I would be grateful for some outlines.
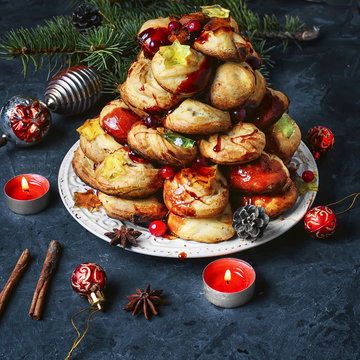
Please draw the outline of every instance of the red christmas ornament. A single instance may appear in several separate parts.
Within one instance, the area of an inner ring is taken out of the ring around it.
[[[97,306],[100,310],[102,308],[102,304],[105,300],[102,290],[106,287],[106,273],[100,266],[95,263],[88,263],[79,264],[73,272],[71,278],[71,284],[73,289],[78,295],[82,296],[86,296],[88,300],[93,307]]]
[[[331,151],[334,145],[334,136],[331,130],[325,127],[321,126],[316,126],[308,130],[306,137],[306,141],[315,159],[319,158],[321,154],[326,153]]]
[[[13,141],[17,146],[26,147],[36,144],[46,136],[50,128],[51,119],[51,115],[45,104],[35,97],[24,95],[17,95],[9,99],[0,112],[0,127],[4,134],[3,139]],[[1,144],[5,145],[6,141]]]
[[[306,231],[313,237],[319,239],[324,239],[330,236],[334,233],[336,226],[337,219],[334,211],[326,206],[317,206],[308,211],[304,219],[304,223]]]

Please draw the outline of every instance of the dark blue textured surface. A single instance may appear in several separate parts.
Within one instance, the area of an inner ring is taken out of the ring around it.
[[[31,172],[46,176],[51,181],[52,199],[49,208],[37,215],[23,216],[14,214],[7,209],[2,191],[0,197],[0,289],[4,285],[22,250],[29,248],[32,256],[30,266],[15,291],[0,321],[0,359],[65,359],[75,337],[70,321],[70,316],[87,306],[87,301],[77,296],[70,287],[70,274],[80,262],[93,261],[101,265],[108,274],[107,306],[105,312],[96,314],[92,320],[89,332],[73,354],[73,359],[263,359],[360,359],[359,292],[360,257],[359,252],[360,209],[358,204],[347,214],[339,215],[336,234],[327,241],[312,240],[304,232],[302,223],[297,224],[291,231],[263,246],[234,255],[251,263],[257,273],[257,296],[248,305],[235,309],[223,309],[212,306],[202,295],[202,270],[213,259],[204,259],[183,261],[139,255],[113,247],[84,230],[64,208],[57,190],[57,175],[62,158],[78,138],[75,130],[87,117],[67,118],[55,114],[51,134],[41,145],[28,149],[20,149],[10,144],[0,149],[1,165],[0,188],[4,187],[7,180],[17,174]],[[318,162],[320,174],[320,189],[315,204],[322,205],[335,201],[351,193],[360,191],[359,63],[360,31],[359,3],[351,0],[285,1],[256,1],[249,4],[261,12],[298,15],[310,25],[315,24],[321,26],[321,38],[304,46],[302,52],[292,45],[284,55],[280,51],[273,54],[277,64],[272,73],[273,88],[286,92],[291,101],[290,115],[296,119],[304,135],[314,125],[328,126],[335,134],[335,149]],[[0,33],[12,27],[35,25],[52,16],[71,13],[63,3],[38,0],[0,1]],[[30,303],[49,243],[54,238],[64,246],[60,262],[52,283],[42,321],[34,321],[28,318]],[[2,104],[12,95],[24,93],[43,98],[47,73],[30,74],[24,81],[20,62],[0,61],[0,100]],[[163,288],[170,305],[160,308],[160,315],[147,322],[144,318],[135,318],[120,309],[127,303],[125,296],[133,292],[136,287],[145,287],[150,282],[153,288]],[[77,323],[85,325],[85,317],[80,317]]]

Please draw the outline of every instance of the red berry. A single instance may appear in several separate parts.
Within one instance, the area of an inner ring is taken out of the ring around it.
[[[173,167],[169,166],[165,166],[160,169],[160,174],[162,178],[167,179],[172,179],[174,177],[175,173],[175,171]]]
[[[169,29],[160,27],[161,28],[149,28],[143,31],[138,37],[138,41],[140,46],[144,52],[147,57],[151,58],[157,52],[160,46],[170,45],[171,44],[168,38],[169,33]]]
[[[181,26],[181,24],[177,21],[172,21],[168,24],[168,28],[171,32],[171,30],[178,30]]]
[[[256,56],[249,56],[251,57],[247,58],[246,62],[252,67],[252,69],[256,70],[257,69],[261,66],[261,60]]]
[[[195,19],[193,20],[192,20],[188,23],[187,27],[188,27],[189,32],[200,32],[202,29],[201,22],[200,24],[199,20]]]
[[[231,112],[231,117],[233,122],[236,123],[244,121],[244,120],[246,116],[246,110],[242,108],[239,108],[232,111]]]
[[[199,156],[198,158],[197,156],[196,163],[197,165],[201,167],[205,167],[208,166],[208,160],[203,156]]]
[[[157,126],[161,125],[161,118],[158,117],[154,115],[150,115],[143,119],[144,124],[149,128],[153,127],[157,127]]]
[[[149,226],[149,230],[152,235],[157,237],[160,236],[164,235],[167,229],[166,225],[163,221],[157,220],[155,221],[153,221]]]
[[[302,173],[302,177],[303,181],[309,183],[307,182],[312,182],[314,178],[315,177],[313,172],[308,170]]]

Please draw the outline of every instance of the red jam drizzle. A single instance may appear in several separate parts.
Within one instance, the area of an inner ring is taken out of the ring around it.
[[[128,154],[130,159],[135,163],[143,164],[147,164],[150,162],[147,159],[137,156],[137,154],[136,154],[130,149],[129,148]]]
[[[199,69],[187,75],[187,79],[182,82],[178,87],[176,91],[178,93],[182,93],[186,94],[191,93],[195,93],[199,92],[204,89],[207,83],[209,77],[211,73],[211,68],[209,59],[205,58],[201,64]]]
[[[205,32],[195,41],[198,42],[201,44],[205,44],[208,41],[209,37],[209,33],[207,32]]]
[[[103,118],[101,126],[103,130],[112,136],[120,143],[126,142],[127,138],[127,134],[130,130],[132,125],[136,122],[142,120],[138,116],[128,109],[118,107],[115,108]]]
[[[217,142],[215,146],[213,147],[213,151],[216,152],[220,152],[221,150],[221,136],[218,136],[217,138]]]
[[[274,123],[279,120],[282,115],[286,109],[284,104],[278,97],[273,95],[269,89],[266,90],[264,97],[261,103],[255,111],[252,121],[255,125],[261,129]]]

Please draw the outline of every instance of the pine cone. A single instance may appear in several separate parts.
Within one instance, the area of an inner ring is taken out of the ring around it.
[[[82,33],[91,28],[100,26],[101,22],[102,22],[103,16],[99,13],[99,9],[97,7],[93,7],[85,3],[81,3],[73,12],[72,23],[76,30]]]
[[[249,204],[239,208],[234,212],[233,217],[233,226],[237,233],[240,238],[247,239],[255,239],[261,237],[263,233],[269,222],[269,217],[266,213],[264,208]]]

